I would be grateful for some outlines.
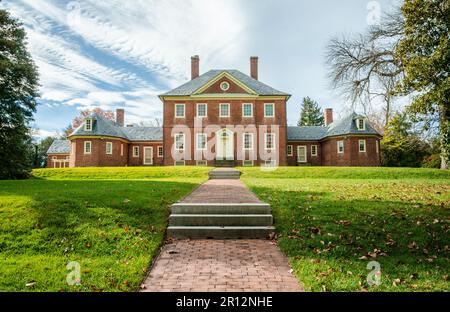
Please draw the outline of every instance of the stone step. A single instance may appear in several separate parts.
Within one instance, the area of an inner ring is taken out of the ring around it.
[[[226,204],[222,203],[176,203],[171,206],[171,211],[173,215],[176,214],[223,214],[234,215],[239,214],[243,215],[248,214],[271,214],[271,208],[269,204],[265,203],[230,203]]]
[[[240,173],[209,173],[209,177],[212,179],[240,179]]]
[[[274,232],[274,226],[169,226],[167,229],[167,233],[168,237],[181,239],[184,238],[221,238],[225,239],[227,238],[231,239],[246,238],[268,238],[270,234]]]
[[[169,218],[169,225],[172,226],[271,226],[273,223],[273,218],[271,214],[236,214],[232,215],[226,214],[172,214]]]

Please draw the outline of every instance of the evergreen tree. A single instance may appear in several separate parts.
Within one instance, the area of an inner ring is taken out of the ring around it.
[[[298,123],[298,126],[320,126],[324,125],[324,117],[322,112],[317,102],[308,97],[304,97],[303,100],[301,110],[300,119]]]
[[[31,140],[28,125],[36,108],[36,102],[35,98],[38,96],[38,72],[26,48],[26,38],[25,32],[21,24],[10,16],[5,10],[0,10],[0,178],[4,179],[19,178],[26,177],[30,171],[32,163],[32,149],[30,148]]]

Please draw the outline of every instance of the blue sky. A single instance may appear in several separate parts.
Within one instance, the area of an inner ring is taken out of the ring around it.
[[[156,96],[187,81],[190,76],[190,56],[197,54],[201,57],[200,69],[201,73],[214,68],[238,69],[249,74],[249,56],[259,55],[259,80],[293,95],[288,104],[288,124],[295,124],[298,119],[301,97],[309,96],[318,101],[321,107],[333,107],[338,115],[348,110],[350,103],[346,103],[330,86],[325,64],[325,47],[332,36],[362,32],[367,26],[375,4],[383,11],[391,9],[394,0],[371,1],[361,0],[179,0],[138,0],[134,1],[112,0],[105,1],[27,0],[3,0],[0,5],[23,23],[27,31],[30,51],[39,69],[41,80],[41,95],[34,125],[42,136],[56,133],[69,124],[81,109],[97,107],[114,110],[120,107],[126,108],[126,123],[162,118],[162,104]]]

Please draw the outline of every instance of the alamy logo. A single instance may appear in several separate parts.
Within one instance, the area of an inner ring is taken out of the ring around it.
[[[80,264],[76,261],[72,261],[67,264],[66,269],[72,271],[67,274],[66,280],[68,285],[72,286],[77,285],[81,285],[81,268]]]
[[[367,277],[367,282],[369,286],[377,286],[381,285],[381,267],[379,262],[375,261],[370,261],[367,265],[366,269],[371,270],[368,274]]]

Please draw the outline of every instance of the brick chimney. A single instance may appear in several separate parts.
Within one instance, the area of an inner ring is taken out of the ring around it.
[[[251,77],[257,80],[258,80],[258,58],[257,56],[254,56],[250,57],[250,73]]]
[[[192,80],[198,77],[199,77],[199,65],[200,59],[198,55],[195,55],[191,57],[191,78]]]
[[[125,110],[123,109],[116,109],[116,123],[122,127],[124,126],[124,120]]]
[[[331,108],[326,108],[324,114],[324,121],[326,126],[327,126],[333,122],[333,109]]]

